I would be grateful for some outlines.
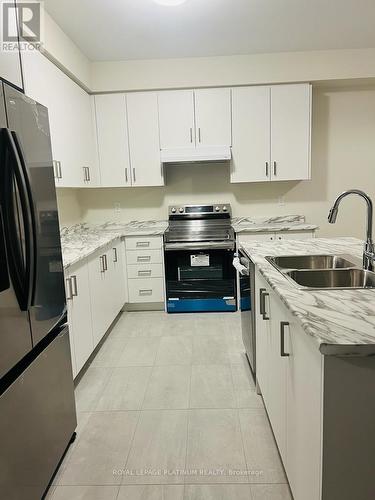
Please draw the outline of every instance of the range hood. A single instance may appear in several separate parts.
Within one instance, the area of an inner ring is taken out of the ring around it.
[[[161,162],[165,164],[170,163],[199,162],[216,161],[226,161],[232,158],[231,147],[227,146],[208,146],[206,147],[189,148],[167,149],[161,149]]]

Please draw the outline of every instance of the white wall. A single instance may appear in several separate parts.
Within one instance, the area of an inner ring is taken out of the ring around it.
[[[167,183],[166,187],[79,190],[78,195],[84,220],[99,222],[115,219],[114,202],[121,202],[120,219],[127,221],[137,219],[165,219],[168,204],[182,202],[231,202],[235,216],[289,214],[305,214],[308,220],[321,226],[320,235],[350,235],[363,237],[364,231],[365,210],[362,200],[353,198],[343,201],[336,225],[328,225],[327,214],[333,200],[343,190],[355,187],[366,191],[375,198],[375,88],[361,88],[315,89],[313,99],[312,181],[245,184],[229,184],[229,167],[221,164],[167,167]],[[278,202],[279,197],[285,197],[285,204],[281,207]]]
[[[68,226],[76,224],[83,221],[83,215],[81,207],[78,200],[78,190],[74,189],[65,189],[61,188],[56,190],[57,194],[58,209],[59,213],[60,226]]]
[[[44,15],[44,28],[45,32],[44,49],[55,59],[69,72],[86,87],[90,89],[91,87],[91,64],[89,60],[62,30],[48,13],[45,10]]]
[[[247,55],[175,59],[104,62],[92,62],[92,88],[94,92],[168,88],[253,84],[351,79],[375,78],[375,49],[356,49],[354,50],[336,50],[301,52]]]

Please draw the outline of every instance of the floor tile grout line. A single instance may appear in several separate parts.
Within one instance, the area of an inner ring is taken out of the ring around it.
[[[187,463],[188,455],[189,435],[190,412],[191,398],[191,389],[192,373],[193,365],[190,365],[190,374],[189,389],[189,393],[188,404],[189,408],[187,412],[186,427],[186,439],[185,460],[185,464],[184,469],[185,467],[185,472],[186,474],[188,464]],[[185,498],[185,475],[184,478],[183,498]]]
[[[140,420],[141,420],[142,410],[146,396],[147,390],[150,383],[151,378],[153,370],[153,366],[150,372],[149,379],[143,397],[142,401],[140,405],[139,415],[138,418],[129,448],[128,452],[124,466],[125,471],[129,460],[130,453],[132,449],[134,443],[134,439],[139,426]],[[121,480],[120,486],[124,484],[124,475]]]

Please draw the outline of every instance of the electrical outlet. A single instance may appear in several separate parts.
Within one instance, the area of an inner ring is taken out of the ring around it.
[[[117,216],[121,214],[121,204],[119,202],[115,202],[114,205],[114,210],[116,216],[117,214]]]

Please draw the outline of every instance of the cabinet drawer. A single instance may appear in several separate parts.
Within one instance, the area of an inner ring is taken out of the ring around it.
[[[163,260],[162,259],[162,250],[150,249],[152,250],[137,250],[127,251],[126,254],[127,264],[161,264]]]
[[[163,278],[163,268],[162,264],[142,264],[138,265],[128,265],[128,279],[151,278]]]
[[[159,236],[151,236],[147,237],[125,237],[125,246],[127,250],[150,249],[162,249],[162,238]]]
[[[150,279],[129,279],[128,283],[129,293],[129,303],[155,302],[164,302],[164,278],[152,278]]]

